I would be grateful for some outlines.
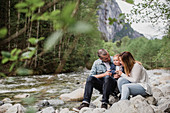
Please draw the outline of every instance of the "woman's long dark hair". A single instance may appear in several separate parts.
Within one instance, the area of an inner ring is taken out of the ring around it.
[[[124,51],[126,52],[122,52],[119,56],[123,62],[124,63],[124,67],[126,75],[130,76],[129,75],[135,63],[135,59],[134,58],[130,52]]]

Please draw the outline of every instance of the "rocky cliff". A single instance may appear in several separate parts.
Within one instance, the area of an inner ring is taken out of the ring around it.
[[[99,24],[98,28],[100,32],[101,30],[102,34],[102,35],[105,41],[110,41],[110,40],[114,41],[120,39],[125,36],[129,36],[131,38],[135,38],[143,36],[143,34],[140,34],[140,33],[136,31],[131,28],[130,24],[125,24],[124,26],[121,24],[119,24],[115,22],[111,25],[109,23],[109,17],[112,18],[117,18],[120,16],[118,15],[122,13],[122,12],[120,8],[115,0],[100,0],[101,4],[98,7],[99,9],[97,13],[98,17],[98,26]]]

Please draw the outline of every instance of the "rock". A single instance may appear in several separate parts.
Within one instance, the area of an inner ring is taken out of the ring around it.
[[[21,99],[30,97],[30,94],[24,93],[26,94],[19,94],[14,96],[14,98],[20,98]]]
[[[95,109],[94,109],[92,113],[103,113],[107,110],[106,109],[102,108],[97,108]]]
[[[161,99],[159,98],[162,97],[164,96],[161,90],[155,87],[153,89],[152,87],[153,97],[157,100]]]
[[[118,101],[118,102],[113,104],[110,108],[111,109],[106,110],[105,113],[139,113],[137,111],[132,108],[132,106],[130,106],[131,104],[129,100],[122,100]]]
[[[63,108],[65,109],[60,109],[62,110],[58,113],[78,113],[74,111],[69,111],[69,109],[67,108]]]
[[[164,113],[164,112],[157,108],[159,107],[152,105],[150,105],[153,109],[155,113]]]
[[[80,113],[92,113],[93,112],[93,108],[86,107],[82,108],[79,112]]]
[[[150,97],[146,97],[146,102],[147,100],[148,104],[152,105],[156,105],[157,103],[156,99],[152,96],[148,96]]]
[[[2,104],[4,105],[0,106],[0,113],[5,113],[11,106],[12,108],[12,104],[6,103],[8,104]]]
[[[85,89],[80,88],[68,94],[64,94],[60,95],[60,99],[64,101],[82,101],[83,100],[84,90]]]
[[[5,103],[12,103],[13,101],[12,102],[10,98],[4,98],[2,101]]]
[[[48,103],[54,107],[57,107],[59,105],[63,105],[65,103],[61,100],[57,99],[50,99],[52,100],[48,100]]]
[[[48,107],[46,108],[45,108],[38,112],[36,113],[55,113],[55,109],[52,107]]]
[[[165,103],[158,106],[158,110],[159,109],[165,113],[168,112],[166,113],[170,113],[170,101],[166,101]]]
[[[5,113],[24,113],[25,112],[25,108],[20,104],[15,104],[15,105],[9,108]]]
[[[4,104],[4,102],[2,101],[0,101],[0,106]]]
[[[164,96],[166,96],[170,95],[170,84],[167,84],[161,88],[161,90]]]
[[[99,107],[97,108],[101,107],[101,105],[102,95],[101,95],[90,104],[92,104],[96,107]]]
[[[138,95],[130,99],[131,104],[134,108],[134,111],[136,108],[137,112],[138,113],[154,113],[154,111],[150,105],[146,102],[145,98],[144,98],[140,95]]]

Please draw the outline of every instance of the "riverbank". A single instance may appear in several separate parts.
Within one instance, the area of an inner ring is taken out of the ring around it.
[[[72,108],[79,105],[82,102],[78,101],[79,102],[67,101],[63,100],[59,97],[63,94],[67,94],[72,92],[76,90],[77,89],[81,88],[83,89],[85,80],[89,74],[89,70],[82,72],[67,73],[63,74],[53,75],[41,75],[27,76],[23,77],[23,76],[8,77],[4,79],[0,79],[1,86],[0,89],[1,90],[0,95],[0,99],[2,103],[5,97],[10,99],[12,103],[10,103],[13,107],[16,104],[21,104],[16,106],[24,105],[22,106],[25,108],[29,107],[22,101],[24,99],[22,98],[17,98],[16,99],[17,95],[20,95],[29,94],[23,98],[28,98],[28,97],[36,99],[32,104],[32,106],[38,105],[41,107],[35,107],[38,108],[36,112],[46,109],[53,109],[55,112],[56,110],[60,113],[64,110],[68,112],[73,113]],[[117,102],[112,105],[117,106],[120,104],[125,105],[133,106],[136,104],[132,104],[138,100],[143,105],[150,106],[148,109],[159,111],[162,113],[161,111],[169,109],[165,106],[170,105],[170,74],[170,70],[156,69],[153,70],[149,70],[147,71],[149,76],[152,88],[154,92],[153,98],[152,98],[150,103],[154,103],[155,104],[145,104],[149,101],[144,98],[140,97],[136,97],[135,100],[133,99],[126,102]],[[96,111],[95,109],[99,109],[97,105],[101,104],[99,100],[98,103],[93,104],[92,108],[90,108],[91,112]],[[96,98],[100,98],[100,94],[95,90],[94,92],[92,101],[95,101]],[[112,107],[111,107],[107,110],[102,111],[107,113],[109,109],[112,110]],[[10,101],[8,101],[4,103],[8,105]],[[89,109],[84,110],[88,112]],[[154,98],[156,101],[154,102]],[[124,112],[120,112],[118,113],[122,113]],[[97,108],[93,107],[96,106]],[[120,111],[120,109],[117,110]],[[140,112],[143,113],[145,112]]]

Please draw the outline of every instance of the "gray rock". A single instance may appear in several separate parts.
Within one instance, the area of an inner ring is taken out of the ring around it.
[[[8,109],[5,113],[24,113],[25,112],[25,108],[20,104],[16,104],[14,105]]]
[[[0,106],[0,113],[5,113],[11,106],[12,108],[12,104],[6,103],[8,104],[2,104],[4,105]]]
[[[51,106],[56,107],[59,105],[63,105],[64,103],[64,101],[57,99],[50,99],[52,100],[48,100],[48,102]]]
[[[2,101],[0,101],[0,106],[4,104],[4,102]]]
[[[159,109],[164,112],[167,113],[165,112],[170,113],[170,101],[169,101],[165,102],[165,103],[160,105],[159,107],[158,105],[158,109]]]
[[[152,105],[156,105],[157,103],[156,99],[152,96],[148,96],[150,97],[146,97],[146,102],[147,100],[148,104]]]
[[[84,90],[83,88],[80,88],[68,94],[64,94],[60,95],[60,99],[64,101],[82,101],[83,100]]]
[[[30,94],[26,93],[24,94],[19,94],[14,96],[14,98],[20,98],[21,99],[30,97]]]
[[[140,95],[138,95],[130,99],[131,105],[132,105],[134,110],[136,109],[137,111],[137,113],[154,113],[154,111],[150,105],[146,102],[145,98]]]
[[[157,108],[159,107],[152,105],[150,105],[153,109],[155,113],[164,113],[164,112]]]
[[[162,97],[164,96],[162,92],[159,88],[154,87],[153,89],[152,87],[153,97],[157,100],[161,99],[159,98]]]
[[[136,113],[138,112],[131,107],[133,106],[130,106],[131,104],[129,100],[122,100],[118,101],[118,102],[113,104],[110,108],[111,109],[106,110],[105,113]]]
[[[170,95],[170,84],[167,84],[161,88],[161,90],[164,95],[165,96],[166,96]]]
[[[38,112],[36,113],[55,113],[55,109],[52,107],[48,107],[46,108],[45,108]]]

